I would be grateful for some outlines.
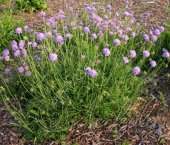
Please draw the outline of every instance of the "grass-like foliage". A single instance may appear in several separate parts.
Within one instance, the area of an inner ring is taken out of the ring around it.
[[[40,14],[43,18],[43,24],[41,32],[32,31],[29,27],[25,26],[23,30],[20,27],[15,30],[16,35],[22,36],[25,30],[28,34],[24,40],[17,41],[13,40],[10,48],[3,51],[1,57],[1,63],[10,63],[9,68],[5,68],[1,77],[4,82],[1,87],[1,94],[5,104],[13,116],[17,119],[17,123],[27,138],[34,138],[38,141],[57,139],[63,140],[68,131],[68,128],[75,125],[78,120],[82,119],[87,124],[97,122],[103,123],[111,119],[118,121],[123,121],[126,117],[131,105],[136,102],[138,96],[147,92],[146,85],[166,64],[164,60],[168,60],[169,56],[168,48],[161,49],[163,45],[170,47],[161,41],[165,38],[164,28],[160,25],[157,29],[152,29],[150,33],[143,31],[143,25],[136,22],[135,18],[133,18],[133,14],[127,11],[119,12],[113,17],[110,4],[105,7],[94,7],[86,4],[81,12],[82,16],[76,13],[72,7],[68,7],[68,12],[59,11],[56,17],[46,18],[45,13],[41,12]]]
[[[16,39],[16,40],[20,38],[16,35],[15,34],[14,32],[15,28],[20,27],[23,25],[23,21],[21,20],[17,20],[13,18],[12,17],[12,11],[10,10],[4,10],[3,13],[0,13],[0,40],[1,38],[0,45],[0,51],[2,51],[6,48],[10,47],[10,43],[9,43],[11,40]]]
[[[27,1],[23,0],[14,0],[14,5],[16,10],[22,11],[26,11],[24,10],[32,12],[36,10],[43,10],[47,9],[47,7],[46,0],[25,0]]]

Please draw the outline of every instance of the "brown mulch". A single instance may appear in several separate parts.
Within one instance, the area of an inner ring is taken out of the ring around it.
[[[157,143],[160,145],[170,145],[170,111],[168,110],[170,106],[170,82],[167,78],[168,69],[157,77],[154,81],[158,84],[150,89],[150,93],[146,98],[146,96],[141,98],[147,101],[147,103],[142,102],[132,107],[136,115],[128,119],[126,124],[118,124],[117,122],[111,121],[109,125],[105,126],[100,124],[94,124],[85,129],[85,125],[82,121],[78,124],[76,128],[70,129],[68,135],[66,144],[70,144],[77,143],[80,145],[111,145],[115,144],[118,145],[126,142],[127,144],[136,145],[154,145]],[[147,11],[151,14],[148,20],[147,20],[150,26],[161,25],[161,24],[165,25],[165,22],[170,22],[170,9],[169,0],[131,0],[127,7],[128,10],[132,10],[135,16],[139,22],[144,20],[144,16]],[[0,145],[34,145],[33,141],[27,141],[23,139],[21,134],[19,134],[16,127],[9,125],[14,119],[9,113],[2,102],[0,102]],[[42,20],[39,16],[39,12],[32,13],[26,12],[22,14],[14,14],[13,17],[17,19],[24,19],[26,25],[33,28],[36,28],[42,25]],[[72,5],[69,0],[47,0],[48,6],[50,10],[46,12],[48,17],[52,16],[60,9],[64,8],[66,4],[68,5]],[[124,9],[124,0],[112,0],[112,6],[114,12]],[[88,0],[75,0],[74,6],[78,7],[82,7],[82,4],[91,2]],[[160,103],[160,97],[159,92],[162,91],[165,97],[165,104]],[[65,144],[55,141],[47,142],[42,145],[54,145]],[[9,7],[5,5],[0,5],[0,9],[5,8]],[[94,1],[100,3],[101,0]],[[155,98],[151,99],[154,94]]]

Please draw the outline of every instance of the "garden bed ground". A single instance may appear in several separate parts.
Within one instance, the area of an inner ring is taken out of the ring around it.
[[[170,125],[170,111],[169,113],[170,105],[170,80],[166,78],[170,72],[170,70],[166,69],[153,80],[157,83],[157,86],[150,88],[149,92],[150,96],[141,96],[140,99],[141,99],[140,103],[132,107],[136,115],[132,115],[132,117],[127,120],[127,124],[118,124],[111,120],[109,126],[96,125],[95,124],[88,127],[88,129],[84,129],[84,123],[80,119],[80,121],[75,129],[70,129],[70,133],[68,135],[66,144],[71,144],[76,142],[81,145],[86,145],[90,144],[97,145],[105,145],[120,144],[124,142],[128,142],[133,145],[142,144],[156,144],[157,141],[160,145],[160,139],[164,145],[170,144]],[[169,23],[170,17],[170,5],[168,0],[160,1],[162,0],[156,0],[152,1],[146,0],[136,0],[127,8],[133,11],[136,18],[140,17],[139,22],[141,20],[143,15],[147,12],[151,13],[149,21],[152,25],[157,25],[156,23],[165,25]],[[17,129],[15,127],[11,127],[9,124],[13,119],[8,112],[2,102],[0,102],[0,144],[5,145],[18,145],[22,144],[29,145],[33,144],[33,141],[26,141],[22,139],[22,135],[18,133]],[[24,19],[25,24],[33,28],[36,28],[40,26],[42,22],[38,12],[32,13],[27,12],[20,14],[14,14],[13,17],[17,19]],[[47,16],[53,16],[58,10],[63,8],[67,4],[72,4],[67,1],[61,0],[56,2],[53,0],[47,0],[49,9],[51,10],[47,11]],[[124,0],[113,0],[113,14],[120,9],[124,8]],[[75,0],[74,5],[77,5],[78,10],[86,1],[80,0]],[[165,104],[161,104],[158,92],[161,91],[165,98]],[[52,145],[63,144],[56,141],[52,141],[44,144]],[[9,5],[0,5],[0,9],[9,8]],[[151,95],[155,96],[151,102]]]

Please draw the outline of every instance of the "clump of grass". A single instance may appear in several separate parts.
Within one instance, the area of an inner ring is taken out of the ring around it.
[[[4,81],[3,87],[1,87],[1,92],[4,102],[11,113],[17,120],[18,125],[24,133],[24,136],[31,139],[36,136],[37,142],[41,142],[45,140],[57,139],[64,140],[70,126],[74,126],[78,120],[82,118],[86,124],[99,121],[103,123],[109,119],[113,119],[117,121],[125,120],[130,105],[136,102],[136,98],[147,91],[145,87],[151,78],[165,66],[164,58],[169,58],[167,49],[162,50],[159,36],[164,31],[164,27],[159,27],[150,34],[143,31],[142,27],[137,23],[130,12],[126,11],[118,13],[113,17],[111,10],[111,5],[107,4],[105,8],[101,7],[93,7],[86,4],[83,10],[83,18],[76,13],[72,7],[68,7],[68,13],[64,12],[60,10],[55,17],[46,18],[46,14],[42,11],[39,15],[43,17],[43,32],[32,31],[29,27],[25,26],[23,31],[20,27],[15,30],[16,35],[22,37],[22,33],[26,31],[28,34],[24,40],[13,40],[11,44],[12,49],[2,51],[1,62],[11,62],[14,66],[11,70],[6,68],[1,78],[8,76],[14,71],[16,75],[15,80],[18,89],[13,89],[13,86],[9,83],[13,80]]]
[[[0,40],[1,38],[0,45],[0,50],[1,52],[5,49],[10,47],[10,43],[9,42],[14,39],[19,40],[17,39],[21,39],[16,35],[15,36],[14,31],[16,27],[22,27],[23,25],[23,21],[21,20],[17,20],[13,18],[12,17],[12,10],[4,10],[3,13],[0,13]]]

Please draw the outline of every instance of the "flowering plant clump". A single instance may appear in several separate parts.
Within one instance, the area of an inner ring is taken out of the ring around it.
[[[48,18],[43,10],[40,15],[43,19],[42,32],[37,32],[25,25],[23,29],[18,27],[15,31],[15,35],[19,35],[22,39],[10,41],[11,47],[3,50],[0,56],[0,62],[4,64],[8,62],[13,63],[13,68],[5,67],[1,76],[2,80],[8,76],[10,77],[12,73],[16,74],[16,83],[19,87],[15,90],[9,85],[10,79],[7,84],[4,80],[4,86],[7,92],[0,93],[7,106],[18,122],[20,126],[29,137],[37,137],[37,141],[42,141],[43,137],[47,140],[56,139],[60,139],[67,134],[68,128],[76,123],[83,116],[85,123],[97,122],[99,120],[105,121],[112,118],[118,121],[124,120],[131,104],[135,103],[137,97],[146,91],[145,87],[148,80],[164,67],[169,57],[169,49],[162,46],[159,40],[164,33],[164,27],[160,26],[151,31],[153,33],[143,32],[141,26],[136,22],[132,12],[126,11],[118,13],[113,17],[111,4],[107,4],[103,9],[102,14],[100,7],[91,6],[90,4],[85,4],[81,13],[76,13],[72,7],[68,7],[67,12],[59,10],[54,17]],[[10,95],[18,106],[13,106],[9,100]],[[25,105],[23,109],[20,105],[20,99],[25,99]],[[22,36],[25,31],[28,32],[25,40]]]

